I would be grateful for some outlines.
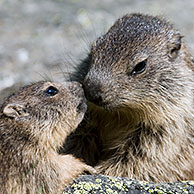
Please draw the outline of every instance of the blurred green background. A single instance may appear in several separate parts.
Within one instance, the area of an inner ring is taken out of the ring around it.
[[[71,70],[73,66],[77,64],[86,56],[92,42],[100,35],[107,31],[117,18],[127,13],[137,12],[165,16],[170,21],[184,34],[186,42],[190,48],[191,52],[194,52],[194,0],[102,0],[104,1],[96,0],[0,0],[0,104],[2,101],[3,97],[20,86],[32,82],[44,79],[45,77],[55,81],[64,80],[64,73]]]

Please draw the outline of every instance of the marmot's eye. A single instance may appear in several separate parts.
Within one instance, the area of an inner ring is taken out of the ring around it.
[[[56,95],[59,91],[58,90],[58,89],[52,86],[49,86],[45,91],[46,94],[52,96]]]
[[[132,69],[131,75],[134,75],[142,73],[146,68],[147,63],[147,59],[137,64],[133,70]]]

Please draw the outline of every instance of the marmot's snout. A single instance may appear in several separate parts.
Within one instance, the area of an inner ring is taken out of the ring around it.
[[[116,84],[111,74],[107,72],[102,74],[102,71],[98,72],[98,70],[94,68],[95,69],[90,69],[83,82],[83,87],[85,95],[87,100],[99,106],[106,108],[111,108],[112,110],[113,106],[115,97],[115,94],[111,91],[114,91],[113,87],[114,88]]]
[[[77,82],[67,82],[66,85],[66,87],[71,94],[72,95],[76,98],[81,98],[81,99],[85,98],[84,92],[81,84]]]
[[[102,95],[101,86],[98,84],[94,83],[87,79],[85,79],[84,82],[83,87],[85,94],[85,95],[88,101],[89,100],[91,102],[92,102],[97,105],[101,105],[103,101],[103,99]]]

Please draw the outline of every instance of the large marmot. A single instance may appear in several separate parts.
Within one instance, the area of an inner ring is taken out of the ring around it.
[[[67,153],[73,153],[78,156],[84,158],[87,163],[97,167],[99,173],[106,175],[123,176],[142,180],[159,182],[166,181],[176,181],[194,179],[194,71],[194,66],[189,53],[182,36],[171,24],[162,18],[139,14],[129,14],[117,20],[107,33],[99,37],[92,46],[91,51],[86,59],[79,66],[73,76],[73,80],[76,80],[83,84],[86,97],[88,100],[88,110],[86,118],[74,134],[69,137],[65,147]],[[79,144],[75,145],[80,138]]]

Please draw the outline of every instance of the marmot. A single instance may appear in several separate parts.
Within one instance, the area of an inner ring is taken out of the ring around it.
[[[166,182],[194,179],[194,71],[194,66],[189,53],[182,36],[168,21],[161,17],[138,14],[129,14],[117,20],[107,33],[101,36],[95,41],[87,58],[81,63],[73,74],[72,79],[82,83],[88,103],[88,110],[86,118],[75,132],[68,139],[65,146],[66,153],[73,153],[78,156],[84,158],[87,163],[97,167],[98,172],[107,175],[128,177],[146,181],[162,182]],[[80,144],[74,145],[81,138]]]
[[[94,172],[93,168],[76,159],[71,155],[60,155],[56,152],[64,142],[67,136],[76,128],[83,118],[87,107],[85,101],[84,93],[79,83],[57,83],[45,82],[41,81],[22,88],[14,94],[8,97],[0,108],[0,194],[26,194],[43,193],[52,194],[61,193],[66,185],[74,178],[85,171]]]

